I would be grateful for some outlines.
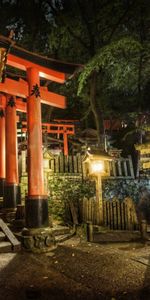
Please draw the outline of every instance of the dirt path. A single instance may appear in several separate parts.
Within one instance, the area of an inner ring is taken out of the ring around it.
[[[140,300],[150,299],[150,247],[142,244],[110,244],[104,245],[87,243],[75,237],[63,243],[56,249],[51,252],[43,254],[33,254],[22,252],[15,254],[0,254],[0,300],[4,300],[49,299],[51,300],[56,299],[62,300],[79,299],[95,300],[100,299],[117,299]]]

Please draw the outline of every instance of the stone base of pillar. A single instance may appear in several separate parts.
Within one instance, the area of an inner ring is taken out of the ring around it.
[[[21,238],[22,246],[28,251],[34,252],[37,253],[47,252],[52,250],[56,248],[55,236],[54,235],[52,228],[48,227],[46,228],[30,229],[26,229],[26,228],[22,230]]]
[[[18,185],[14,184],[8,184],[6,181],[4,188],[4,202],[3,200],[4,204],[4,208],[8,208],[12,209],[16,208],[17,204],[20,203],[20,187]]]
[[[27,228],[44,228],[49,226],[48,206],[48,201],[47,196],[27,196],[25,203],[25,224]]]
[[[0,197],[3,197],[4,195],[4,191],[5,179],[4,178],[0,178]]]

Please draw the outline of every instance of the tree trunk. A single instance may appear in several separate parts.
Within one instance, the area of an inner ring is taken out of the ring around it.
[[[101,136],[104,135],[104,131],[103,120],[102,112],[99,108],[96,102],[96,93],[97,77],[97,73],[95,72],[93,72],[90,83],[90,101],[91,109],[93,113],[95,121],[95,123],[97,131],[97,135],[98,147],[103,147],[104,149],[104,143],[102,146],[102,143]]]

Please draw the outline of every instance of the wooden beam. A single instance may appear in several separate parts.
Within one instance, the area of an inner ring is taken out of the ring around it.
[[[26,81],[21,80],[17,81],[7,78],[6,78],[4,83],[0,83],[0,92],[6,93],[12,95],[12,96],[16,96],[20,97],[25,98],[28,96],[28,85]]]
[[[22,112],[26,113],[27,111],[27,103],[22,101],[21,99],[16,99],[16,110]]]
[[[7,61],[7,65],[9,65],[13,67],[18,68],[18,69],[26,71],[29,68],[35,68],[38,70],[39,74],[40,77],[53,81],[63,84],[65,81],[65,73],[60,72],[50,69],[27,60],[16,56],[12,54],[8,54]]]
[[[46,87],[40,87],[41,103],[44,104],[50,105],[56,107],[65,109],[66,107],[66,97],[63,96],[49,91],[48,90]]]
[[[6,79],[4,83],[0,83],[0,92],[6,93],[11,95],[23,98],[25,98],[29,97],[28,87],[28,83],[25,81],[21,79],[18,81],[7,78]],[[64,109],[65,107],[66,109],[66,97],[48,91],[47,87],[40,87],[41,103]]]

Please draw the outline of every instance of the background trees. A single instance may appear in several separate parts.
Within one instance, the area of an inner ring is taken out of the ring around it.
[[[12,27],[15,31],[15,40],[22,46],[30,50],[58,59],[66,60],[72,62],[84,65],[79,74],[75,74],[73,78],[68,79],[64,86],[59,86],[50,82],[46,83],[50,89],[65,94],[68,98],[68,109],[63,112],[59,110],[52,110],[46,113],[47,109],[43,109],[43,116],[48,122],[51,115],[53,117],[61,116],[61,118],[70,116],[70,109],[74,112],[72,118],[81,118],[83,126],[97,128],[97,133],[98,143],[100,144],[100,136],[104,133],[103,122],[103,118],[119,118],[131,121],[133,126],[133,119],[141,112],[149,111],[148,93],[150,88],[150,83],[149,76],[150,72],[149,39],[149,20],[150,6],[147,0],[83,0],[29,0],[31,1],[19,0],[10,1],[4,0],[0,0],[0,22],[1,34],[7,34]]]

